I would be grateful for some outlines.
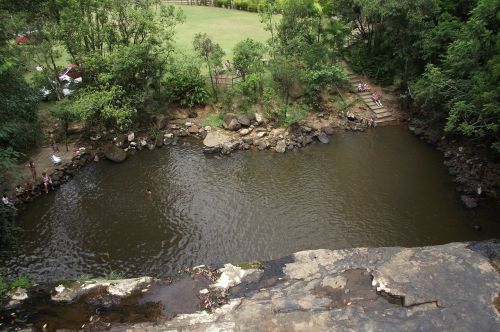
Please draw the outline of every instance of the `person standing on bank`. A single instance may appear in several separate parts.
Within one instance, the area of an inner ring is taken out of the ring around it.
[[[35,163],[32,161],[34,160],[30,160],[29,163],[29,167],[34,181],[36,181],[37,175]]]

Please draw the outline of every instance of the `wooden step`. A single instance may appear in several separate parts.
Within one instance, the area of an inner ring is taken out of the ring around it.
[[[388,117],[392,117],[392,113],[387,111],[385,112],[376,114],[377,119],[382,118]]]
[[[376,123],[379,125],[387,125],[397,121],[396,119],[391,117],[392,118],[388,118],[380,120],[376,120]]]
[[[373,105],[369,105],[369,108],[372,110],[376,110],[385,109],[385,107],[381,106]]]
[[[379,114],[385,113],[388,112],[385,108],[380,108],[382,109],[376,109],[372,110],[374,113],[378,115]]]

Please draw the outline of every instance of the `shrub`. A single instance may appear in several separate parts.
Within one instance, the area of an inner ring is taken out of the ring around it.
[[[239,10],[243,10],[252,12],[256,12],[263,6],[264,6],[267,1],[268,0],[235,0],[234,3],[235,8]]]
[[[232,112],[233,110],[234,105],[234,101],[236,98],[237,93],[236,89],[227,89],[223,91],[221,99],[221,105],[224,112]]]
[[[11,289],[20,288],[27,289],[31,287],[32,286],[32,282],[31,278],[27,275],[22,275],[24,276],[19,277],[12,282],[10,287]]]
[[[9,291],[18,288],[28,289],[33,285],[32,280],[29,276],[25,275],[24,275],[12,281],[10,281],[1,276],[0,277],[0,304],[4,299],[5,301],[5,297]]]
[[[309,111],[305,105],[297,104],[287,105],[289,104],[281,103],[277,106],[273,106],[271,101],[267,108],[265,105],[266,112],[266,116],[273,118],[282,126],[290,127],[298,124],[308,115]],[[266,95],[266,92],[263,94]]]
[[[262,59],[265,53],[266,49],[265,45],[250,38],[247,38],[237,43],[233,49],[234,54],[233,57],[233,64],[235,69],[240,73],[245,81],[247,75],[253,73],[262,73],[264,70]]]
[[[322,105],[321,93],[322,89],[329,89],[333,85],[344,85],[347,81],[347,76],[340,66],[334,65],[323,65],[311,70],[306,71],[304,77],[306,88],[305,95],[306,103],[315,109],[320,109]]]
[[[298,124],[307,116],[308,112],[308,111],[304,106],[300,105],[284,105],[281,110],[281,116],[280,123],[281,123],[286,126],[293,126]]]
[[[39,97],[38,93],[27,84],[23,79],[21,73],[14,69],[4,70],[0,70],[0,148],[12,148],[13,150],[23,152],[33,148],[37,143],[40,137],[41,132],[38,119],[37,110],[37,104]]]
[[[214,2],[214,6],[218,7],[222,7],[229,8],[231,4],[231,0],[215,0]]]
[[[247,11],[249,8],[250,0],[235,0],[234,3],[236,9]]]
[[[259,100],[262,82],[259,74],[251,74],[246,77],[246,80],[237,83],[234,88],[237,94],[241,96],[242,98],[247,100],[251,103],[255,103]]]
[[[203,121],[203,126],[218,127],[222,127],[223,123],[223,115],[221,114],[209,114]]]
[[[111,270],[110,271],[110,272],[105,274],[104,277],[104,279],[109,280],[115,280],[124,279],[125,277],[123,273],[118,272]]]
[[[209,98],[209,94],[206,88],[205,78],[202,76],[198,66],[190,64],[177,63],[177,65],[174,65],[169,72],[164,78],[162,84],[164,88],[164,94],[168,101],[172,103],[178,103],[184,107],[192,107],[205,104]]]
[[[304,72],[303,65],[300,60],[292,57],[280,57],[271,61],[270,68],[271,76],[277,90],[279,90],[283,98],[284,103],[287,105],[292,97],[296,97],[301,95],[301,89],[303,85],[303,80]]]

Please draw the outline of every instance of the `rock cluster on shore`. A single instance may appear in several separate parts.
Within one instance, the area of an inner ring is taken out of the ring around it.
[[[225,156],[236,150],[247,150],[253,147],[259,150],[272,150],[276,152],[281,153],[306,146],[314,141],[318,141],[324,144],[328,144],[330,140],[328,136],[333,134],[337,126],[332,124],[316,129],[306,125],[299,125],[288,128],[274,128],[270,125],[268,125],[266,120],[261,114],[249,115],[238,115],[229,113],[224,116],[224,127],[227,131],[209,131],[204,141],[204,153],[220,153]],[[345,129],[365,131],[367,125],[353,117],[353,125],[346,127]]]
[[[420,126],[414,123],[410,123],[409,130],[416,136],[429,144],[435,146],[438,150],[443,152],[444,160],[444,164],[448,169],[449,174],[454,177],[454,181],[457,185],[456,190],[461,193],[461,200],[465,207],[470,208],[476,208],[481,201],[489,197],[500,198],[500,165],[480,157],[471,151],[467,151],[455,141],[450,141],[446,136],[439,136],[437,132],[429,128]]]
[[[332,119],[342,120],[340,126],[333,121],[326,121],[326,125],[316,128],[306,125],[297,125],[291,128],[277,128],[260,113],[250,114],[235,114],[229,113],[224,115],[223,128],[204,127],[196,123],[196,119],[187,118],[170,121],[163,115],[157,115],[151,118],[155,135],[148,134],[143,131],[137,132],[120,133],[108,132],[96,133],[90,137],[90,142],[73,157],[71,162],[62,164],[50,175],[53,181],[53,187],[57,187],[71,178],[77,169],[93,161],[98,161],[103,158],[118,163],[125,162],[128,156],[145,149],[151,150],[165,146],[180,144],[178,140],[189,137],[203,140],[204,144],[203,152],[207,154],[218,153],[222,155],[228,155],[238,150],[248,150],[254,148],[260,150],[270,150],[281,153],[306,146],[316,141],[326,144],[330,141],[329,136],[334,134],[336,129],[356,131],[363,131],[370,126],[368,122],[351,114],[337,117],[327,116]],[[43,184],[37,183],[32,194],[17,198],[16,206],[28,202],[42,193]],[[324,119],[327,115],[324,113],[317,113],[316,118]]]
[[[147,148],[152,149],[166,145],[176,145],[179,138],[192,137],[204,139],[204,153],[219,153],[223,155],[227,155],[237,150],[247,150],[253,147],[259,150],[273,150],[280,153],[297,148],[303,147],[311,143],[315,140],[325,144],[330,140],[328,136],[333,134],[337,126],[333,124],[316,129],[303,125],[287,129],[283,128],[275,128],[260,114],[240,114],[226,113],[223,120],[223,129],[203,127],[189,121],[182,123],[175,123],[163,124],[160,131],[161,135],[154,137],[139,136],[132,132],[127,135],[118,135],[104,149],[104,156],[111,161],[118,162],[123,162],[127,158],[119,149],[129,153]],[[367,124],[354,117],[347,121],[348,125],[344,129],[361,131],[367,129]]]
[[[71,161],[62,163],[56,166],[54,171],[49,175],[52,181],[51,188],[56,188],[68,181],[73,177],[78,170],[94,160],[99,159],[96,156],[95,151],[85,150],[87,149],[80,149],[73,157]],[[17,206],[30,202],[44,193],[44,187],[41,181],[33,184],[33,189],[29,191],[25,191],[22,195],[18,195],[15,202]]]

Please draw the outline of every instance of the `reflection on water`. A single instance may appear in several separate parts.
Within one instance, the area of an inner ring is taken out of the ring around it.
[[[439,154],[410,135],[403,127],[386,127],[363,133],[344,133],[334,136],[328,145],[316,145],[286,154],[253,151],[237,153],[227,158],[205,157],[197,145],[191,147],[179,146],[138,154],[125,163],[117,165],[105,161],[88,167],[60,189],[33,203],[20,219],[20,224],[25,231],[17,248],[2,253],[0,259],[0,273],[11,275],[29,273],[45,280],[84,274],[101,275],[111,270],[124,272],[127,276],[148,275],[169,275],[183,267],[206,263],[218,263],[257,259],[264,260],[275,258],[305,249],[371,246],[415,246],[500,237],[500,224],[493,219],[498,209],[467,211],[462,207]],[[151,201],[144,194],[145,188],[151,188],[153,193]],[[475,233],[470,227],[479,223],[483,230]]]

